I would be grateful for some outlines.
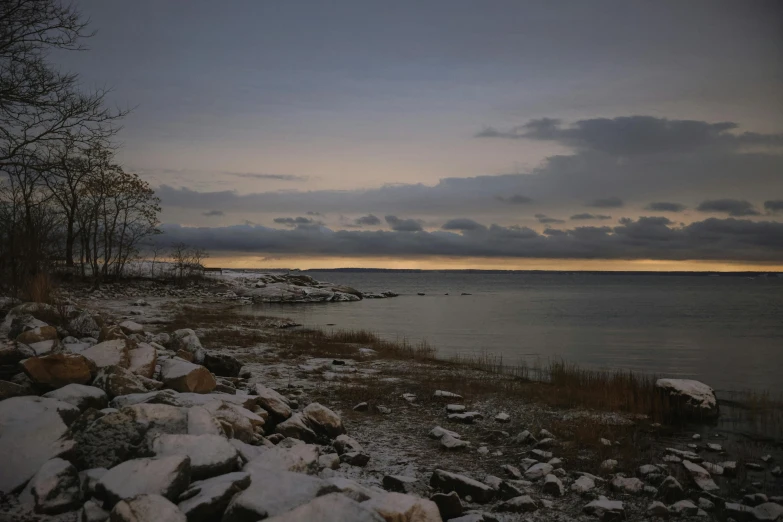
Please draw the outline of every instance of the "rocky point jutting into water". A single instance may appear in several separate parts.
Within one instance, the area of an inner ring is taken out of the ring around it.
[[[779,453],[734,453],[720,437],[676,436],[665,427],[635,415],[562,409],[480,393],[481,372],[464,369],[455,380],[453,367],[435,361],[390,357],[359,342],[318,348],[292,335],[280,341],[278,325],[262,321],[251,325],[232,312],[239,295],[262,301],[282,293],[296,303],[363,295],[352,289],[322,284],[301,276],[264,276],[253,280],[174,287],[152,282],[110,286],[96,292],[81,288],[70,289],[70,304],[6,303],[0,372],[0,520],[115,521],[340,521],[473,522],[502,520],[640,520],[695,517],[706,520],[778,520],[781,516]],[[673,402],[686,415],[703,419],[718,416],[717,402],[710,387],[696,381],[662,379],[658,384],[662,398]]]

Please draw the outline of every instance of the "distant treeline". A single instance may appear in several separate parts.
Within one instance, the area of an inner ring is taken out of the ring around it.
[[[766,275],[774,277],[778,274],[774,272],[747,271],[743,272],[717,272],[695,271],[669,271],[665,272],[655,271],[595,271],[531,270],[494,270],[472,269],[444,269],[440,270],[406,269],[362,268],[332,268],[328,269],[306,269],[301,272],[374,273],[451,273],[474,274],[545,274],[568,275],[632,275],[655,276],[697,276],[701,277],[708,276],[733,277],[756,277]],[[289,269],[258,269],[269,271],[285,271]]]

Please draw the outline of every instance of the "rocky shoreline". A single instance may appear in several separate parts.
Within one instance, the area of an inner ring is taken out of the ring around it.
[[[536,404],[523,404],[480,390],[481,377],[438,362],[394,358],[355,342],[321,347],[281,336],[279,321],[246,322],[230,306],[283,294],[298,302],[342,300],[354,290],[310,281],[296,286],[291,276],[170,288],[150,282],[106,287],[97,292],[75,287],[67,295],[70,305],[8,304],[1,332],[7,339],[0,350],[0,520],[124,521],[381,520],[394,521],[597,520],[695,517],[706,520],[778,520],[783,514],[779,452],[736,455],[719,440],[674,437],[660,425],[617,413],[558,411]],[[663,383],[692,410],[711,409],[710,389],[682,382]]]

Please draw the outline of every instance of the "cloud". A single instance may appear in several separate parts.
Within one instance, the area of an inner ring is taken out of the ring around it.
[[[643,217],[636,220],[625,219],[616,227],[580,227],[558,231],[550,229],[543,235],[525,227],[506,227],[494,224],[481,234],[463,234],[446,231],[409,233],[400,231],[335,231],[319,226],[285,229],[241,225],[228,227],[203,228],[163,225],[164,234],[156,239],[167,243],[181,241],[213,251],[240,252],[268,255],[290,254],[336,256],[449,256],[585,259],[712,260],[757,262],[779,262],[783,257],[783,223],[768,221],[761,222],[731,218],[711,218],[683,226],[675,224],[663,217]]]
[[[564,220],[555,218],[549,217],[544,214],[535,214],[535,218],[537,219],[539,223],[546,224],[561,224],[566,222]]]
[[[203,216],[211,217],[216,216],[223,216],[225,215],[223,211],[217,210],[211,210],[206,212],[202,213]]]
[[[310,216],[316,216],[323,217],[323,214],[319,213],[320,212],[307,211],[306,214]]]
[[[295,181],[299,182],[306,181],[310,178],[305,176],[282,174],[255,173],[249,172],[245,173],[224,171],[221,174],[248,179],[285,181]]]
[[[362,216],[354,220],[354,224],[358,226],[376,226],[381,224],[381,220],[376,216],[372,214],[367,214],[369,215]]]
[[[736,133],[739,124],[732,122],[709,123],[704,121],[667,119],[648,116],[637,115],[623,117],[584,119],[567,126],[560,120],[551,118],[534,119],[505,131],[489,127],[475,134],[480,138],[522,139],[544,141],[551,141],[583,151],[594,151],[616,156],[627,156],[675,152],[679,153],[712,148],[737,148],[745,146],[783,146],[783,134],[764,134],[752,132]]]
[[[399,232],[415,232],[422,231],[422,221],[411,219],[402,219],[392,215],[387,215],[385,218],[386,222],[391,226],[392,230]]]
[[[688,208],[684,205],[679,203],[671,202],[653,202],[648,204],[645,208],[648,210],[663,212],[680,212]]]
[[[771,213],[783,212],[783,200],[769,200],[764,202],[764,206],[765,210]]]
[[[288,226],[313,225],[311,224],[317,223],[313,219],[299,216],[295,218],[288,217],[284,217],[274,218],[274,223],[282,224]]]
[[[524,204],[528,204],[533,202],[533,199],[523,195],[518,194],[508,197],[498,196],[497,199],[504,202],[511,204],[517,205]]]
[[[703,212],[725,213],[733,217],[752,216],[761,215],[749,201],[734,199],[718,199],[716,200],[708,200],[704,201],[698,205],[697,210]]]
[[[605,220],[612,219],[612,216],[608,215],[597,214],[585,213],[581,213],[570,216],[570,220]]]
[[[471,231],[486,230],[487,227],[471,219],[465,218],[456,218],[448,221],[442,226],[442,230],[457,231]]]
[[[621,198],[615,197],[610,197],[606,198],[600,198],[590,201],[584,205],[588,207],[603,208],[618,208],[623,207],[624,203]]]

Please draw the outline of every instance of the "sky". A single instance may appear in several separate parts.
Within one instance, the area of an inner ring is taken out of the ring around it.
[[[111,87],[110,102],[132,110],[120,135],[119,162],[152,183],[162,200],[163,242],[183,241],[209,249],[213,263],[228,266],[578,269],[723,270],[754,268],[783,270],[783,4],[776,1],[562,1],[374,1],[298,2],[137,0],[133,2],[78,1],[96,33],[85,52],[56,54],[53,58],[65,69],[78,72],[85,87]]]

